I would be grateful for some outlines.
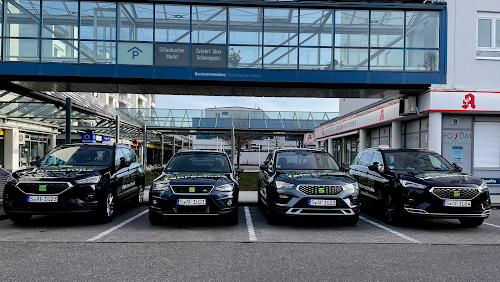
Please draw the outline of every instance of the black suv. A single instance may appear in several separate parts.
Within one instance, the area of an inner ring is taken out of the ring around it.
[[[217,216],[222,218],[227,224],[234,225],[238,224],[238,200],[239,190],[237,176],[243,169],[233,169],[226,154],[218,151],[198,150],[185,150],[177,153],[171,158],[161,175],[153,183],[150,190],[150,196],[149,219],[151,224],[160,224],[166,216]]]
[[[260,166],[260,171],[258,175],[258,207],[267,211],[267,220],[269,224],[280,224],[282,216],[324,216],[341,218],[346,225],[355,225],[359,218],[360,206],[358,185],[356,181],[341,170],[331,155],[321,150],[309,149],[277,149],[269,154],[264,164]]]
[[[139,163],[134,151],[125,146],[119,145],[84,144],[67,144],[53,149],[44,157],[29,168],[15,172],[8,179],[3,195],[5,211],[13,221],[19,223],[28,221],[32,215],[91,212],[97,213],[97,219],[104,222],[110,222],[113,218],[116,202],[132,199],[139,205],[143,203],[143,198],[145,178],[142,167]]]
[[[469,227],[477,227],[488,217],[491,210],[491,204],[489,192],[486,184],[482,179],[461,172],[461,168],[456,164],[451,164],[439,154],[425,149],[405,149],[371,148],[359,153],[351,166],[350,174],[358,180],[362,198],[379,204],[383,209],[385,221],[390,224],[396,224],[402,220],[405,215],[428,217],[459,219],[462,225]]]

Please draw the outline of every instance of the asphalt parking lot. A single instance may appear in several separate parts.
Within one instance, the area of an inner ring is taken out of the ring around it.
[[[344,226],[337,220],[315,220],[296,218],[289,219],[277,226],[267,225],[265,213],[254,206],[239,206],[239,224],[235,226],[226,226],[216,219],[181,217],[177,219],[169,219],[162,225],[154,226],[149,223],[147,205],[132,209],[124,208],[118,210],[113,222],[106,224],[97,224],[91,219],[83,215],[53,216],[34,216],[28,224],[22,225],[16,224],[7,219],[0,221],[0,241],[33,242],[126,242],[134,243],[149,242],[252,242],[283,243],[378,243],[390,244],[394,243],[425,244],[500,244],[500,210],[493,210],[489,218],[479,228],[463,228],[457,220],[431,220],[415,219],[407,220],[402,226],[390,226],[385,224],[375,210],[369,206],[365,207],[357,226]]]

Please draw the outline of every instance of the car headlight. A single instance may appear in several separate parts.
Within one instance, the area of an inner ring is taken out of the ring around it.
[[[80,184],[95,184],[99,182],[101,177],[102,176],[95,176],[91,177],[78,180],[75,181],[75,183]]]
[[[168,182],[154,182],[152,185],[152,191],[157,192],[161,192],[168,191],[170,188],[170,183]]]
[[[427,188],[427,185],[425,185],[417,183],[410,181],[404,180],[400,180],[400,182],[403,187],[410,188],[424,189]]]
[[[276,181],[276,185],[277,189],[293,189],[295,186],[295,184],[293,184],[285,182],[280,181]]]
[[[224,192],[232,192],[234,188],[233,184],[223,184],[225,185],[218,186],[214,189],[217,191]]]
[[[483,179],[483,181],[479,188],[479,191],[482,192],[488,191],[488,188],[486,183]]]
[[[14,183],[14,184],[18,182],[18,179],[14,177],[11,175],[9,175],[7,179],[7,182],[10,183]]]
[[[357,182],[353,182],[355,183],[351,183],[344,185],[343,186],[346,191],[349,190],[357,190],[359,189],[358,184]]]

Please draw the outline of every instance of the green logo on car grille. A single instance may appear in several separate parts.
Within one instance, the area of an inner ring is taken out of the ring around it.
[[[47,191],[46,188],[47,185],[39,185],[39,191]]]
[[[189,192],[195,192],[195,187],[189,187]]]
[[[460,197],[460,191],[454,191],[454,197]]]
[[[322,194],[326,193],[325,192],[325,188],[318,188],[318,192]]]

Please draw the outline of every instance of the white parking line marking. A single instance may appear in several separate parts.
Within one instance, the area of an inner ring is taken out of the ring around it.
[[[127,224],[136,219],[149,212],[149,209],[148,209],[144,211],[127,220],[126,220],[119,224],[101,233],[94,237],[87,240],[88,241],[95,241],[101,238],[119,228]]]
[[[247,225],[249,236],[250,241],[257,241],[254,228],[252,221],[251,214],[249,209],[248,206],[245,206],[244,208]]]
[[[484,222],[484,224],[499,228],[500,228],[500,226],[498,225],[488,223]]]
[[[391,233],[405,239],[410,241],[414,243],[421,243],[423,242],[414,239],[403,234],[393,230],[385,226],[360,216],[360,220],[361,219],[369,223],[378,227]]]

